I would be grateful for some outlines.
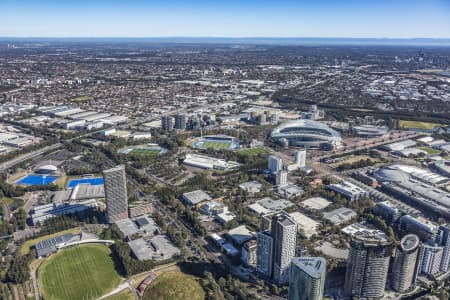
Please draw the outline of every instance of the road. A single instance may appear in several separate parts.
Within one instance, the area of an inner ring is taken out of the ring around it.
[[[319,156],[314,157],[314,160],[319,161],[337,155],[342,155],[349,154],[356,151],[361,150],[366,150],[380,146],[386,144],[397,142],[404,140],[418,137],[422,135],[422,133],[420,133],[409,131],[403,131],[397,132],[391,132],[388,136],[372,138],[358,141],[349,145],[347,145],[334,151],[331,153],[325,155]]]
[[[3,219],[8,222],[10,222],[9,221],[11,217],[11,211],[9,206],[6,201],[2,198],[0,200],[1,202],[3,214]]]
[[[5,171],[10,168],[22,162],[33,158],[49,151],[52,151],[62,147],[62,143],[58,143],[36,150],[32,152],[21,155],[13,159],[6,162],[0,164],[0,173]]]
[[[30,152],[19,156],[13,159],[6,162],[0,164],[0,173],[1,173],[14,166],[24,161],[28,160],[45,153],[51,151],[58,149],[64,145],[61,143],[56,143],[49,146]],[[73,140],[90,136],[98,133],[104,130],[102,129],[100,130],[99,130],[87,133],[81,135],[67,140],[69,142]]]
[[[115,294],[117,294],[121,292],[126,289],[130,288],[131,290],[131,287],[128,281],[125,282],[121,284],[116,288],[112,291],[96,299],[99,300],[104,299]]]
[[[31,270],[31,274],[34,290],[35,298],[36,300],[40,300],[40,296],[38,282],[36,274],[36,269],[34,265],[33,265]]]

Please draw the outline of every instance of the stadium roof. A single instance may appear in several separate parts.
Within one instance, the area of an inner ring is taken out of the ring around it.
[[[332,129],[328,126],[326,124],[311,120],[307,119],[299,119],[286,122],[277,127],[272,131],[271,135],[273,138],[277,138],[302,135],[315,136],[319,136],[326,137],[331,140],[340,141],[341,139],[340,134],[336,131]]]

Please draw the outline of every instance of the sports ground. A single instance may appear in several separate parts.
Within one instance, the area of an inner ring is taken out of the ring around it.
[[[161,152],[161,150],[154,149],[136,148],[129,152],[129,154],[137,156],[156,156],[160,154]]]
[[[47,185],[52,183],[58,179],[58,176],[50,175],[45,175],[31,174],[24,177],[17,181],[16,180],[16,184],[25,185]]]
[[[264,148],[256,147],[254,148],[245,148],[238,151],[239,154],[245,156],[252,156],[260,154],[268,154],[269,152],[270,151]]]
[[[429,130],[433,130],[435,127],[440,126],[442,125],[440,124],[428,122],[414,121],[404,120],[400,120],[399,123],[399,127],[405,129],[414,129]]]
[[[44,299],[60,300],[73,299],[96,299],[101,296],[114,289],[120,282],[120,278],[114,267],[114,264],[109,247],[103,245],[93,244],[86,244],[62,250],[45,260],[39,268],[38,272],[39,282],[39,287]]]
[[[104,184],[104,179],[101,177],[91,177],[87,178],[84,178],[72,179],[68,181],[67,187],[68,189],[72,189],[76,187],[78,184],[82,184],[99,185]]]
[[[192,147],[196,148],[197,149],[204,149],[225,150],[235,150],[240,148],[240,144],[239,143],[235,138],[227,136],[203,136],[205,137],[200,137],[195,139],[192,142]]]
[[[176,271],[163,273],[153,280],[151,284],[146,289],[144,293],[143,300],[164,300],[168,299],[175,300],[201,300],[205,299],[205,294],[203,289],[197,281],[195,277]]]
[[[232,148],[232,142],[224,141],[200,141],[196,143],[195,142],[195,147],[201,149],[213,149],[217,150],[230,149]]]

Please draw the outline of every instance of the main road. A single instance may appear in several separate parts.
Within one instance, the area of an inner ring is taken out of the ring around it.
[[[19,156],[6,162],[0,164],[0,173],[5,171],[10,168],[27,160],[31,159],[35,157],[43,154],[49,151],[52,151],[62,147],[62,143],[56,143],[49,146],[30,152]]]
[[[19,156],[6,162],[1,163],[0,166],[0,173],[1,173],[14,166],[22,162],[33,158],[43,154],[47,152],[55,150],[60,148],[63,146],[62,142],[58,142],[51,145],[45,147]],[[105,129],[103,129],[95,131],[86,133],[76,137],[67,140],[67,141],[71,141],[77,139],[82,138],[96,134],[104,130]]]

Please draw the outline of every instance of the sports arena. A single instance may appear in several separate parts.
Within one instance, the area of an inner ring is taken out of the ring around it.
[[[333,149],[341,145],[341,137],[339,133],[322,123],[316,121],[305,119],[299,119],[297,120],[289,121],[280,125],[272,131],[271,138],[278,142],[285,143],[295,147],[317,148],[324,149]]]
[[[193,147],[197,149],[212,149],[221,150],[219,149],[232,150],[239,149],[240,145],[237,139],[233,137],[225,135],[209,135],[207,136],[203,136],[193,141]]]

